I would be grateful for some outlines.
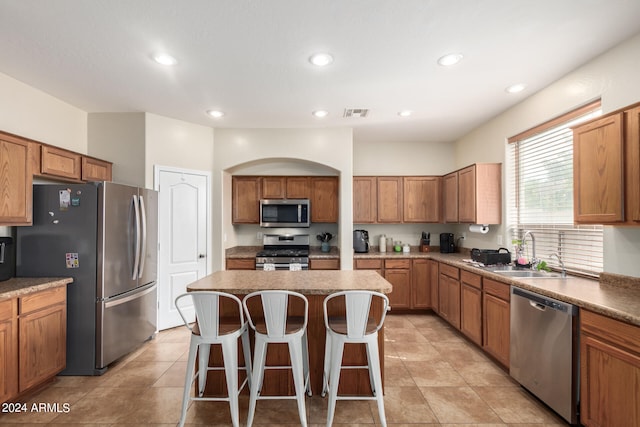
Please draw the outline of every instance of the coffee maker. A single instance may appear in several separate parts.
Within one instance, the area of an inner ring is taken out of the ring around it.
[[[353,235],[353,246],[354,252],[359,253],[369,253],[369,238],[368,231],[364,230],[354,230]]]
[[[454,253],[456,250],[455,246],[454,233],[440,233],[440,253]]]

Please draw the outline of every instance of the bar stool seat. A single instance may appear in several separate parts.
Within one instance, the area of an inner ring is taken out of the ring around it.
[[[307,427],[305,399],[305,392],[311,396],[307,331],[308,311],[308,300],[304,295],[294,292],[282,290],[257,291],[247,295],[243,300],[243,305],[249,325],[255,332],[255,344],[252,377],[252,387],[250,391],[249,410],[247,421],[247,427],[251,427],[254,418],[257,400],[266,399],[296,399],[301,425]],[[261,396],[261,392],[264,376],[264,371],[268,369],[282,369],[291,368],[295,389],[295,396]],[[269,343],[286,343],[288,346],[291,366],[266,366],[266,360],[267,348]],[[304,309],[304,316],[292,316],[288,314],[290,302],[295,299],[303,303]],[[253,306],[251,301],[258,298],[262,304]],[[261,312],[255,307],[262,307]]]
[[[384,407],[381,370],[379,357],[378,336],[378,331],[382,328],[389,304],[388,297],[384,294],[372,291],[345,291],[333,293],[324,299],[323,306],[326,334],[322,397],[329,395],[329,400],[326,427],[332,427],[337,400],[376,400],[381,425],[386,427],[386,419]],[[372,392],[372,396],[346,396],[338,395],[340,373],[342,368],[359,369],[368,368]],[[365,344],[367,356],[367,365],[361,366],[341,366],[345,343],[358,343]],[[337,298],[344,300],[345,316],[328,316],[328,307],[333,302],[337,304]],[[382,312],[378,321],[371,314],[371,308],[373,297],[382,300]]]
[[[181,414],[179,426],[184,426],[188,405],[191,400],[214,401],[228,401],[233,427],[239,427],[239,410],[238,395],[245,385],[251,385],[251,360],[248,327],[244,317],[244,313],[240,299],[233,295],[221,292],[211,291],[200,291],[182,294],[175,299],[175,305],[187,328],[191,330],[191,334]],[[224,370],[228,393],[226,397],[203,397],[206,384],[207,372],[216,370]],[[192,298],[196,316],[196,324],[189,325],[179,302],[185,298]],[[222,349],[224,367],[209,367],[209,361],[210,349],[211,345],[220,345]],[[226,302],[237,306],[237,317],[220,317],[220,306]],[[241,338],[245,365],[238,367],[238,355],[237,348],[238,338]],[[238,372],[243,368],[246,372],[246,379],[238,387]],[[191,396],[191,389],[196,377],[198,378],[198,396]],[[198,355],[198,371],[195,372],[196,355]]]

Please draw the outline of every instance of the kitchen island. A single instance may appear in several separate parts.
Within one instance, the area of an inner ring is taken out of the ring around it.
[[[233,294],[241,298],[253,291],[277,289],[294,291],[304,294],[309,300],[308,324],[307,329],[309,342],[310,374],[311,387],[314,394],[319,394],[322,389],[325,337],[325,329],[323,317],[323,302],[325,297],[331,293],[348,290],[368,290],[389,293],[393,290],[391,284],[374,271],[318,270],[284,271],[235,270],[233,271],[219,271],[188,285],[187,290],[191,292],[216,290]],[[290,370],[267,370],[262,390],[262,395],[295,395]],[[369,375],[366,369],[349,369],[342,372],[339,390],[340,394],[370,394]],[[366,353],[364,345],[346,345],[343,361],[345,365],[367,365]],[[289,357],[286,345],[270,344],[267,356],[267,365],[289,365]],[[209,374],[205,395],[223,395],[226,391],[223,375],[213,370]],[[381,367],[384,380],[384,328],[378,338]],[[211,353],[211,365],[222,366],[221,352],[214,346]],[[220,307],[221,315],[233,315],[234,311],[233,307]],[[375,304],[372,308],[373,315],[377,317],[381,314],[382,304]],[[290,315],[299,315],[302,307],[291,306]],[[330,312],[329,315],[339,315],[339,312]],[[239,357],[243,364],[241,353]]]

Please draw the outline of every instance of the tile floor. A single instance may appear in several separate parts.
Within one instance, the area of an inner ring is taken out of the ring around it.
[[[566,426],[563,420],[521,389],[508,375],[436,315],[420,314],[416,315],[389,315],[386,320],[385,367],[385,406],[388,425],[399,427],[496,427],[500,426],[537,427]],[[30,409],[34,403],[59,404],[59,412],[55,410],[14,414],[0,413],[0,426],[100,426],[107,427],[123,425],[175,426],[179,420],[189,338],[186,327],[161,332],[156,338],[114,365],[102,377],[57,377],[53,384],[24,401]],[[295,401],[258,401],[254,426],[300,426]],[[362,427],[375,425],[378,419],[375,401],[339,401],[337,407],[334,425]],[[231,426],[227,402],[195,402],[188,409],[187,426]],[[307,400],[309,426],[325,426],[326,402],[314,389],[314,396]],[[240,405],[241,424],[247,420],[248,398],[242,395]]]

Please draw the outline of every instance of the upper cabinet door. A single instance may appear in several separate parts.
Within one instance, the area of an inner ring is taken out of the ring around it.
[[[623,148],[623,113],[610,115],[577,127],[573,131],[574,145],[574,218],[576,223],[616,223],[624,221],[623,193],[624,189]]]
[[[237,224],[260,224],[259,211],[259,204],[261,196],[261,178],[249,176],[247,177],[232,177],[232,223]]]
[[[268,177],[262,177],[262,198],[267,199],[282,199],[286,198],[286,181],[285,177],[270,176]]]
[[[403,218],[402,209],[403,211],[403,182],[402,177],[377,177],[378,200],[377,215],[378,223],[401,223]]]
[[[476,223],[476,171],[476,166],[472,165],[458,172],[458,212],[459,222],[464,223]]]
[[[81,180],[81,155],[69,151],[48,146],[42,144],[41,151],[41,173],[44,175],[50,175],[75,180]]]
[[[32,163],[30,142],[19,138],[0,134],[0,225],[31,225],[32,221],[32,172],[31,167]]]
[[[625,112],[626,129],[625,142],[625,169],[626,213],[627,219],[631,222],[640,222],[640,105]]]
[[[286,198],[291,199],[309,199],[311,195],[310,182],[310,177],[306,176],[289,176],[286,180]]]
[[[359,176],[353,178],[353,223],[357,224],[368,223],[375,223],[377,220],[376,209],[377,211],[377,182],[376,177],[365,177]]]
[[[311,217],[311,222],[316,223],[338,223],[339,207],[338,187],[339,182],[337,177],[311,177],[311,197],[310,201]]]
[[[453,172],[443,177],[444,220],[445,223],[456,223],[459,221],[458,200],[458,172]]]
[[[403,177],[403,222],[418,222],[420,223],[439,222],[441,217],[441,208],[440,204],[441,196],[441,177],[418,176],[420,177]]]
[[[106,161],[93,158],[92,157],[82,156],[82,181],[112,181],[112,163]]]

